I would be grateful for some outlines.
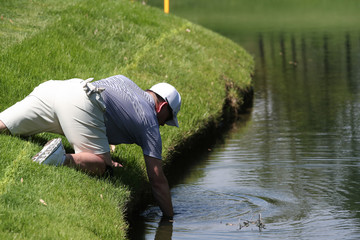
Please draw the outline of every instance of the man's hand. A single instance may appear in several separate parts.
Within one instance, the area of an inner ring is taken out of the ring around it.
[[[112,159],[111,162],[112,162],[111,167],[117,168],[118,167],[123,167],[123,165],[117,162],[114,162]],[[110,151],[112,154],[115,150],[116,146],[114,145],[110,145]]]
[[[123,165],[117,162],[112,161],[112,167],[116,168],[119,167],[123,167]]]
[[[114,152],[116,147],[115,145],[110,145],[110,152]]]

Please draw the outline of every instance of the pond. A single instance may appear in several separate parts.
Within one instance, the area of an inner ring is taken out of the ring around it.
[[[249,33],[245,31],[232,32],[228,35],[253,55],[256,61],[256,71],[254,76],[255,92],[253,109],[225,135],[225,139],[217,144],[197,162],[171,190],[176,214],[174,224],[159,224],[161,213],[157,207],[150,206],[143,214],[142,230],[133,239],[294,239],[360,239],[360,29],[320,29],[312,26],[305,29],[289,30],[269,29]]]

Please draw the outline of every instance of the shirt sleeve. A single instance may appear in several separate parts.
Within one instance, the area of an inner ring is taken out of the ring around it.
[[[147,129],[146,134],[143,134],[144,138],[141,145],[143,152],[143,154],[152,157],[159,159],[162,159],[162,142],[160,132],[158,128],[158,126],[154,127],[151,127]]]

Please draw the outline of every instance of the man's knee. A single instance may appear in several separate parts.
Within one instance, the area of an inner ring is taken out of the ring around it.
[[[6,133],[6,134],[10,133],[8,129],[4,123],[0,120],[0,133]]]

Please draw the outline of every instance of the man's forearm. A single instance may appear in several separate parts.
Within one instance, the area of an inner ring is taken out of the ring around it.
[[[147,172],[152,189],[154,197],[158,203],[160,207],[163,212],[164,216],[169,217],[173,217],[173,206],[172,206],[170,190],[167,179],[162,169],[162,161],[158,159],[144,155],[147,169]]]
[[[160,208],[162,211],[164,216],[172,218],[174,214],[173,212],[173,208],[172,204],[170,191],[168,183],[165,177],[165,175],[163,180],[157,183],[152,183],[152,188],[154,197],[158,203]]]

